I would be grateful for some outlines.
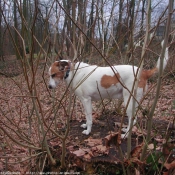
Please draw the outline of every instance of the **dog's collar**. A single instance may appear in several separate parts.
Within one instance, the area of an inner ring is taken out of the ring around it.
[[[64,78],[65,79],[69,76],[70,68],[66,71],[66,74]]]

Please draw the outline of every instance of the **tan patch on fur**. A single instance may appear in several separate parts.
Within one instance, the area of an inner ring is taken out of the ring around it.
[[[53,78],[58,78],[63,79],[64,75],[64,72],[59,70],[59,65],[60,67],[59,62],[54,62],[51,67],[50,74],[53,75],[55,74],[55,77]]]
[[[106,89],[110,87],[112,86],[110,85],[116,85],[119,81],[120,77],[119,73],[114,74],[113,76],[107,75],[103,75],[101,79],[101,86],[105,88]]]
[[[155,68],[151,70],[143,70],[141,73],[140,79],[138,85],[139,88],[143,88],[144,91],[148,78],[149,79],[152,75],[153,77],[153,73],[154,74],[157,72],[157,68]]]
[[[50,74],[52,75],[58,72],[59,70],[59,62],[54,62],[51,66]]]

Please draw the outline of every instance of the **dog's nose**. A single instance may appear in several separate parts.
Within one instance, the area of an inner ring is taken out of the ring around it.
[[[48,86],[50,90],[51,89],[54,88],[50,85]]]

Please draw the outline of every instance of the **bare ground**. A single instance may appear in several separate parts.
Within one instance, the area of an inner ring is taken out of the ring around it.
[[[91,134],[88,137],[82,134],[83,129],[79,127],[85,120],[81,103],[77,100],[71,117],[70,130],[66,143],[67,152],[66,157],[67,172],[79,172],[83,174],[123,174],[122,166],[133,168],[133,173],[136,173],[136,170],[141,173],[144,169],[148,168],[148,174],[156,171],[154,165],[160,166],[163,158],[167,164],[162,170],[166,169],[168,172],[168,165],[173,167],[175,159],[175,129],[174,125],[175,113],[175,79],[170,77],[163,81],[159,99],[154,116],[152,135],[152,139],[149,144],[149,150],[144,162],[138,162],[135,158],[139,159],[141,149],[144,144],[143,139],[147,132],[146,127],[147,115],[155,95],[155,89],[151,90],[149,94],[143,102],[142,108],[138,114],[139,118],[138,123],[140,127],[133,127],[132,138],[132,146],[133,152],[130,154],[132,159],[128,160],[126,155],[127,145],[127,140],[125,139],[119,142],[118,133],[122,116],[123,108],[122,104],[119,108],[118,103],[105,101],[105,108],[98,102],[93,104],[94,111],[93,116],[93,125]],[[3,132],[2,127],[16,140],[23,143],[27,143],[27,139],[37,147],[40,147],[42,135],[38,131],[38,122],[35,112],[32,114],[32,99],[26,82],[23,75],[21,74],[12,78],[0,74],[0,123],[1,127],[0,134],[0,172],[9,171],[13,172],[17,171],[24,175],[28,171],[34,171],[41,170],[38,164],[42,164],[45,172],[60,172],[60,164],[62,141],[49,132],[47,135],[47,141],[57,162],[57,166],[50,166],[49,160],[44,161],[41,155],[28,160],[26,159],[31,156],[31,150],[16,143]],[[44,73],[42,64],[36,74],[35,78],[38,98],[40,102],[45,121],[49,124],[53,123],[54,119],[53,110],[53,99],[49,96],[54,93],[48,91],[44,79],[47,83],[47,69]],[[60,107],[57,113],[56,125],[59,134],[64,135],[66,128],[66,116],[64,111],[64,107]],[[65,89],[65,84],[59,86],[54,95],[56,96],[55,103],[58,103]],[[162,153],[155,165],[150,159],[151,152],[153,154]],[[67,106],[69,95],[64,100],[63,105]],[[148,85],[150,88],[155,85],[154,81]],[[124,117],[124,127],[127,123],[127,117]],[[31,125],[29,125],[29,115],[31,118]],[[31,75],[28,80],[31,82]],[[37,150],[33,151],[36,155]],[[53,129],[56,126],[52,125]],[[109,136],[113,133],[112,137]]]

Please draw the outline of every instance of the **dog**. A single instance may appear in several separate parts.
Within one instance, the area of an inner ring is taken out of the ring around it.
[[[82,133],[88,136],[91,131],[92,125],[92,105],[91,101],[96,101],[104,99],[119,99],[123,98],[124,104],[127,108],[126,112],[128,117],[128,124],[127,129],[124,129],[125,133],[120,136],[123,138],[128,136],[128,132],[131,128],[132,113],[133,105],[133,100],[135,100],[135,108],[139,107],[139,103],[145,93],[147,89],[147,80],[159,71],[160,62],[160,58],[159,58],[156,65],[153,69],[147,70],[141,70],[140,77],[138,81],[136,97],[130,94],[134,94],[132,91],[134,82],[136,78],[136,74],[139,68],[135,66],[129,65],[118,65],[110,67],[100,67],[96,65],[90,65],[83,62],[78,62],[74,65],[71,61],[67,60],[62,60],[54,62],[49,69],[49,74],[50,78],[49,83],[49,88],[51,89],[56,88],[59,84],[60,80],[64,80],[68,86],[71,81],[71,86],[74,92],[79,98],[83,104],[84,110],[86,117],[86,123],[81,125],[82,128],[86,128]],[[165,55],[163,63],[163,69],[167,65],[168,57],[168,47],[166,47]],[[136,124],[136,116],[134,122]]]

